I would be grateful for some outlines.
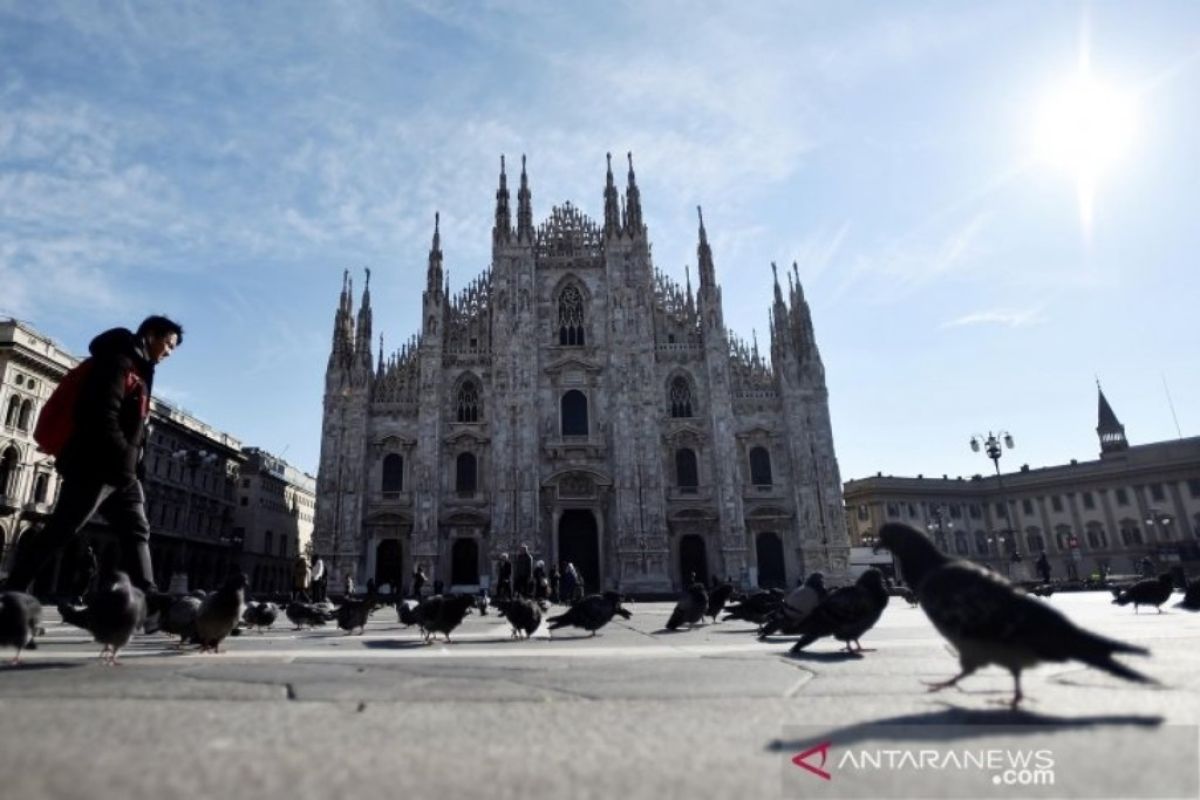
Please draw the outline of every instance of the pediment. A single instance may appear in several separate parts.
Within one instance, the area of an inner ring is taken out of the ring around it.
[[[377,449],[382,450],[401,450],[413,447],[416,443],[415,439],[405,436],[397,434],[388,434],[378,438],[373,442],[372,446]]]
[[[775,432],[761,425],[754,426],[740,431],[736,434],[736,438],[740,439],[763,438],[773,437]]]
[[[665,441],[673,441],[684,439],[703,440],[706,436],[706,432],[699,427],[689,423],[683,423],[671,428],[668,432],[664,433],[663,437]]]
[[[544,373],[556,376],[569,371],[581,371],[593,374],[596,374],[602,371],[602,367],[582,359],[572,356],[566,356],[550,364],[544,368]]]
[[[585,477],[589,479],[597,486],[613,486],[613,481],[611,477],[604,473],[596,470],[577,467],[571,467],[558,470],[542,481],[542,487],[557,487],[561,481]]]
[[[464,427],[464,428],[454,431],[445,437],[443,441],[447,444],[460,444],[465,441],[471,442],[477,444],[487,444],[491,439],[484,432],[473,427]]]

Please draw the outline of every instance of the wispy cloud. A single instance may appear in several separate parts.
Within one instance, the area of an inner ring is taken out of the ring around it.
[[[943,329],[977,325],[996,325],[1017,328],[1041,323],[1045,321],[1041,308],[1027,308],[1025,309],[996,309],[973,312],[942,323],[939,327]]]

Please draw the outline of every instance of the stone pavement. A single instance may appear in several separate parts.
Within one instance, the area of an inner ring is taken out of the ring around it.
[[[105,668],[95,659],[100,647],[53,617],[42,643],[23,667],[0,669],[0,760],[5,798],[79,798],[419,796],[435,798],[646,797],[1111,797],[1162,796],[1180,782],[1161,777],[1184,761],[1152,737],[1181,741],[1198,771],[1196,730],[1171,727],[1200,724],[1200,616],[1174,609],[1160,615],[1112,606],[1108,593],[1056,595],[1049,601],[1088,629],[1151,648],[1153,656],[1122,659],[1162,682],[1158,687],[1133,684],[1077,664],[1046,665],[1025,674],[1027,708],[1014,714],[1001,705],[1012,693],[1008,674],[991,668],[965,681],[964,690],[929,694],[921,682],[951,676],[958,664],[921,612],[894,598],[879,626],[862,643],[876,650],[858,658],[838,654],[835,641],[818,642],[799,658],[786,656],[789,641],[758,642],[748,625],[728,622],[675,633],[661,631],[672,604],[631,604],[632,621],[617,620],[594,638],[562,630],[550,641],[543,627],[532,641],[510,641],[506,624],[496,616],[470,616],[450,644],[422,645],[415,630],[400,628],[392,608],[378,610],[363,636],[345,636],[335,628],[295,632],[283,618],[271,632],[233,637],[219,655],[178,652],[165,635],[139,637],[122,655],[123,667]],[[912,779],[883,771],[850,781],[824,781],[792,763],[792,756],[823,740],[861,745],[879,740],[877,723],[908,726],[919,733],[889,733],[892,743],[1053,746],[1059,765],[1052,788],[988,787],[970,772],[932,773]],[[942,725],[973,725],[968,733],[941,730]],[[1011,736],[982,725],[1014,725]]]

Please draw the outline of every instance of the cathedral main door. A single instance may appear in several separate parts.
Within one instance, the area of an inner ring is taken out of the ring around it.
[[[587,510],[573,509],[562,512],[558,527],[558,557],[560,562],[569,562],[573,564],[585,584],[587,593],[599,592],[601,585],[600,560],[598,532],[595,518],[592,512]]]
[[[395,539],[382,540],[378,545],[376,552],[374,581],[377,587],[388,584],[392,587],[393,592],[398,592],[402,590],[404,577],[402,562],[402,548],[399,540]]]
[[[762,532],[756,536],[756,550],[758,569],[758,585],[762,588],[787,588],[785,561],[782,542],[779,536],[773,532]]]
[[[451,554],[451,585],[458,586],[479,584],[479,553],[477,541],[472,538],[459,538],[454,541]]]
[[[694,573],[694,580],[707,585],[709,577],[707,561],[706,546],[703,537],[697,534],[688,534],[681,538],[679,546],[680,571],[681,587],[686,590],[690,585],[691,577]]]

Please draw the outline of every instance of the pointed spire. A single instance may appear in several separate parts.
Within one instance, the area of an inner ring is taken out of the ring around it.
[[[440,243],[440,212],[435,212],[435,229],[432,236],[431,248],[429,252],[427,272],[427,285],[426,292],[434,296],[438,296],[441,290],[443,279],[443,258]]]
[[[685,267],[686,302],[689,313],[694,312],[694,304],[693,293],[690,278],[690,267],[686,264]]]
[[[495,225],[493,231],[494,242],[508,242],[511,237],[511,218],[509,206],[509,194],[506,181],[505,160],[501,154],[501,166],[498,189],[496,195]]]
[[[777,267],[776,263],[772,260],[771,267],[773,275],[773,286],[775,302],[776,306],[783,306],[784,304],[780,285],[778,280]]]
[[[382,331],[379,336],[379,349],[378,354],[377,375],[381,377],[384,372],[384,339]]]
[[[366,370],[370,370],[372,361],[370,349],[372,330],[372,318],[373,314],[371,306],[369,284],[372,270],[365,267],[365,280],[361,304],[358,314],[356,332],[355,353],[359,361]]]
[[[697,206],[699,222],[698,265],[701,295],[707,290],[712,290],[716,288],[715,275],[711,249],[708,242],[701,207]]]
[[[532,243],[534,236],[532,221],[531,194],[529,188],[526,170],[526,157],[522,154],[521,163],[520,187],[518,193],[517,238],[519,242]]]
[[[1097,378],[1098,402],[1098,425],[1096,430],[1101,442],[1101,454],[1123,451],[1129,448],[1128,442],[1126,438],[1124,426],[1120,423],[1108,402]]]
[[[616,236],[620,234],[621,225],[620,218],[620,212],[618,204],[618,195],[614,181],[611,162],[611,153],[606,153],[607,165],[606,184],[604,193],[605,205],[605,212],[604,233],[606,237]]]
[[[625,229],[632,238],[643,234],[643,220],[640,199],[640,191],[637,185],[632,160],[632,152],[627,153],[629,168],[627,178],[626,200],[627,212],[627,218]]]

